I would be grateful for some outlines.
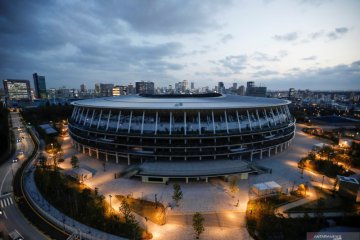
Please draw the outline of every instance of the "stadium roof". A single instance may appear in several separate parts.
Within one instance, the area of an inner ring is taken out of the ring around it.
[[[272,107],[290,104],[290,101],[281,99],[271,98],[253,97],[233,95],[209,95],[209,97],[199,97],[199,95],[194,95],[194,97],[184,96],[178,95],[175,97],[156,95],[152,96],[128,95],[126,96],[112,97],[88,99],[72,102],[72,105],[76,106],[109,109],[139,109],[143,110],[150,109],[176,110],[191,109],[230,109],[232,108],[237,109],[242,108],[246,109],[249,108]]]

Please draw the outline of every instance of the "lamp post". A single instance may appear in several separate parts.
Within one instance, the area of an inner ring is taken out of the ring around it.
[[[321,190],[323,187],[323,186],[325,175],[323,175],[321,186]]]
[[[112,212],[112,208],[111,201],[112,196],[113,195],[109,194],[110,204],[110,212]]]

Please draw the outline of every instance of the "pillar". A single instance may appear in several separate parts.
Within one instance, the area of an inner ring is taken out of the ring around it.
[[[275,154],[277,154],[277,152],[278,146],[276,144],[275,149]]]
[[[190,182],[188,181],[188,177],[186,177],[186,183]]]
[[[253,150],[251,153],[251,158],[250,156],[251,163],[253,159]]]
[[[116,152],[116,163],[120,162],[118,160],[118,152]]]
[[[208,183],[208,177],[205,177],[205,182]]]
[[[100,150],[96,149],[96,156],[98,160],[99,158],[99,151]]]
[[[263,153],[262,155],[262,148],[260,151],[260,160],[262,160]]]
[[[105,157],[107,163],[108,161],[108,154],[109,153],[105,152]]]
[[[85,154],[85,146],[83,144],[82,149],[83,154]]]
[[[128,160],[128,165],[130,165],[130,155],[127,156]]]
[[[268,157],[272,156],[271,155],[271,148],[269,148],[268,151]]]

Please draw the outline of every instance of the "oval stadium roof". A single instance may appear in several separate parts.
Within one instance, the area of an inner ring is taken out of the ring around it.
[[[289,104],[290,101],[281,99],[271,98],[253,97],[233,95],[216,95],[208,97],[198,97],[196,94],[193,98],[188,96],[184,97],[179,96],[175,97],[170,97],[158,95],[152,96],[128,95],[126,96],[110,97],[89,99],[76,101],[71,104],[75,106],[108,109],[142,109],[140,110],[153,109],[173,110],[182,109],[229,109],[254,108],[278,106]]]

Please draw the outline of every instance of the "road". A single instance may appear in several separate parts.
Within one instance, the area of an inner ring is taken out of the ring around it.
[[[29,239],[44,240],[49,238],[35,228],[24,216],[15,203],[12,184],[14,174],[24,160],[31,155],[34,148],[34,146],[31,138],[27,132],[21,120],[20,114],[15,112],[10,113],[15,139],[21,138],[21,141],[17,144],[14,156],[6,162],[0,167],[0,206],[3,211],[3,214],[0,218],[0,231],[3,231],[7,237],[7,233],[17,229],[25,239]],[[12,162],[18,156],[18,162]],[[22,150],[23,154],[20,154]]]

